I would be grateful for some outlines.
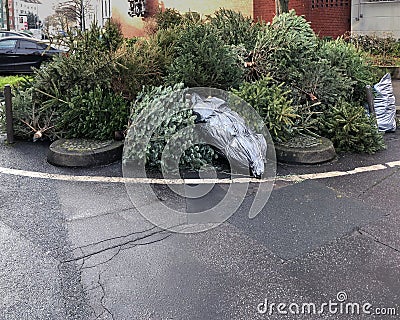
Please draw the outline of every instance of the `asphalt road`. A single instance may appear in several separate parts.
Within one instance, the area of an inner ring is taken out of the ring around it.
[[[385,165],[383,169],[323,179],[310,179],[296,183],[282,179],[277,182],[270,198],[262,213],[252,220],[246,217],[254,195],[249,192],[238,211],[224,224],[207,232],[185,235],[170,233],[153,226],[133,206],[123,184],[102,182],[94,183],[45,179],[0,173],[0,320],[41,319],[57,320],[76,319],[183,319],[228,319],[232,320],[279,319],[398,319],[400,315],[400,207],[399,196],[400,166]],[[46,162],[47,143],[18,143],[12,147],[0,142],[0,167],[66,175],[121,176],[121,163],[94,169],[65,169],[53,167]],[[320,172],[346,171],[400,160],[400,133],[386,135],[388,149],[375,155],[345,155],[330,163],[318,166],[278,166],[278,173],[282,176]],[[371,304],[370,311],[376,314],[344,314],[346,302],[362,305]],[[223,187],[215,189],[201,201],[187,202],[191,207],[214,202],[227,191]],[[302,304],[313,304],[324,311],[322,315],[311,315],[301,311]],[[166,187],[155,187],[165,203],[177,200]],[[292,312],[299,305],[299,314],[279,314],[278,303],[292,304]],[[338,303],[336,312],[328,310],[329,303]],[[382,311],[388,313],[396,311],[397,315],[376,315]]]

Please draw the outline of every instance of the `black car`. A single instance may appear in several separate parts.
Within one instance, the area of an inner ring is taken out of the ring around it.
[[[0,38],[0,73],[12,73],[16,74],[27,73],[32,73],[32,67],[39,68],[42,62],[49,59],[54,55],[63,53],[64,51],[59,50],[52,47],[48,44],[32,38],[20,37],[13,37]]]

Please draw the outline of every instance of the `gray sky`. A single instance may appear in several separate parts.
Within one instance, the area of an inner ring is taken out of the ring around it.
[[[41,19],[43,19],[48,16],[52,14],[52,10],[53,4],[54,4],[60,1],[54,0],[40,0],[42,3],[43,4],[39,6],[39,15]]]

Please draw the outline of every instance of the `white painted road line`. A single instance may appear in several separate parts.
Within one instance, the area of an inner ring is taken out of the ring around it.
[[[106,177],[104,176],[83,176],[56,174],[22,170],[0,167],[0,174],[31,178],[73,182],[111,183],[149,184],[157,184],[162,185],[173,184],[177,185],[182,184],[221,184],[244,183],[250,183],[271,182],[271,179],[238,178],[232,179],[163,179],[141,178]],[[331,178],[385,170],[391,168],[400,167],[400,161],[388,162],[389,163],[356,168],[354,170],[346,171],[334,171],[308,174],[281,176],[277,176],[274,180],[292,182],[299,182],[307,180],[314,180]]]
[[[80,176],[70,175],[54,174],[30,171],[0,167],[0,174],[10,175],[23,177],[53,180],[75,182],[84,182],[107,183],[121,183],[144,184],[160,184],[164,185],[171,184],[225,184],[238,183],[261,182],[266,182],[272,180],[263,180],[252,178],[221,179],[170,179],[136,178],[110,177],[100,176]]]
[[[396,166],[400,167],[400,161],[393,161],[395,162],[390,162],[386,163],[387,166],[392,167],[398,167]]]

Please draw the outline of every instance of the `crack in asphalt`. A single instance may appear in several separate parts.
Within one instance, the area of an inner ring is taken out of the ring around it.
[[[61,277],[62,269],[63,267],[69,264],[77,264],[76,267],[79,279],[79,283],[83,286],[82,281],[82,273],[84,270],[96,268],[107,265],[111,261],[117,257],[122,250],[128,250],[138,246],[150,245],[165,240],[174,234],[170,232],[153,226],[153,227],[139,231],[132,232],[128,234],[109,238],[77,247],[65,252],[66,257],[70,256],[72,258],[61,260],[58,266],[59,272]],[[93,304],[89,303],[91,313],[95,319],[104,319],[104,317],[114,319],[114,316],[111,311],[107,306],[105,300],[107,295],[106,292],[106,288],[102,280],[102,275],[107,270],[107,266],[103,270],[99,269],[96,273],[98,272],[98,280],[89,288],[83,288],[84,293],[97,290],[101,290],[101,295],[99,303],[103,311],[99,314],[100,310],[95,308]],[[107,260],[88,265],[90,259],[102,253],[117,249]],[[66,289],[63,285],[63,295],[66,299]],[[98,247],[102,245],[102,249]]]
[[[90,243],[90,244],[77,247],[69,251],[70,252],[72,252],[78,249],[82,250],[82,252],[84,248],[87,248],[96,245],[104,243],[109,241],[126,238],[131,236],[134,235],[141,234],[152,231],[153,230],[157,228],[154,225],[153,227],[140,231],[133,232],[126,235],[119,236],[115,237],[108,238],[97,242]]]
[[[82,270],[86,269],[91,269],[96,268],[102,265],[104,265],[113,260],[121,251],[121,247],[120,246],[115,254],[114,254],[108,259],[102,262],[100,262],[90,266],[84,266],[83,265]]]
[[[77,257],[62,261],[63,263],[67,263],[77,261],[84,259],[87,259],[104,252],[131,244],[139,245],[136,242],[150,238],[157,235],[170,234],[170,232],[165,230],[157,230],[159,231],[152,232],[143,236],[128,240],[124,242],[111,245],[107,247],[83,254]],[[151,244],[155,242],[159,242],[161,240],[157,239],[159,240],[151,241],[141,245],[147,244]],[[113,238],[111,238],[98,242],[103,243],[108,241],[112,241]],[[83,250],[84,247],[79,247],[78,250]],[[91,245],[86,245],[86,248],[93,246]],[[130,235],[139,234],[136,232]],[[128,237],[131,235],[121,237],[124,238]],[[95,242],[93,245],[94,246],[98,245]],[[144,231],[140,232],[141,233],[146,232]]]
[[[169,232],[165,232],[165,230],[159,230],[134,239],[129,240],[122,243],[93,252],[89,254],[84,254],[83,248],[88,248],[92,246],[104,243],[111,240],[120,239],[136,234],[141,234],[155,229],[155,227],[149,229],[138,232],[132,233],[126,236],[115,237],[77,248],[79,250],[82,252],[82,255],[76,258],[65,261],[61,263],[67,263],[76,262],[81,260],[81,266],[79,270],[80,275],[83,269],[97,268],[102,265],[106,264],[115,258],[122,250],[127,250],[139,246],[148,245],[162,241],[166,239],[173,234]],[[114,315],[106,305],[105,303],[106,293],[105,285],[102,283],[101,278],[102,274],[106,271],[98,272],[98,278],[97,285],[99,285],[83,291],[92,291],[100,288],[102,293],[100,300],[100,304],[103,310],[103,312],[96,316],[96,312],[93,306],[91,305],[93,312],[97,319],[102,318],[104,314],[108,314],[114,320]],[[85,266],[85,263],[94,255],[116,248],[118,248],[117,252],[105,261],[95,264],[91,266]],[[153,240],[141,243],[137,243],[138,241],[152,237],[161,234],[166,234],[163,237]]]
[[[104,311],[95,318],[98,319],[104,315],[106,313],[110,315],[112,320],[114,320],[115,319],[113,314],[110,310],[105,304],[106,291],[105,288],[104,284],[101,281],[102,272],[99,272],[98,279],[97,283],[98,283],[102,291],[102,295],[100,299],[100,304]]]
[[[104,217],[120,213],[128,212],[136,209],[134,208],[136,207],[130,207],[128,208],[124,208],[117,210],[108,211],[94,216],[88,216],[73,218],[69,218],[64,221],[68,222],[72,222],[87,221],[93,219],[93,220],[102,217]]]
[[[158,239],[148,242],[133,244],[124,248],[122,247],[121,251],[122,250],[126,250],[131,249],[135,247],[140,246],[149,245],[157,243],[167,239],[168,238],[172,236],[172,233],[168,233],[162,238]]]
[[[398,168],[396,168],[393,172],[382,178],[377,181],[376,181],[370,186],[366,189],[357,195],[357,198],[359,198],[364,195],[369,191],[370,191],[384,182],[388,179],[392,177],[396,174],[400,172],[400,169]]]
[[[153,227],[144,231],[135,232],[125,236],[115,237],[87,245],[77,248],[83,253],[76,258],[61,262],[64,263],[69,263],[81,260],[81,266],[79,269],[79,274],[84,269],[96,268],[102,265],[105,265],[112,260],[123,250],[131,249],[137,246],[150,245],[164,240],[172,236],[172,233],[164,230],[158,230],[154,232],[149,232],[157,228]],[[101,318],[107,313],[113,320],[114,316],[109,307],[108,309],[105,302],[106,294],[106,290],[105,285],[101,282],[101,277],[105,270],[98,273],[98,277],[97,286],[90,288],[90,290],[101,289],[102,295],[100,299],[100,304],[103,310],[98,316],[93,306],[90,306],[97,320]],[[91,246],[105,243],[109,241],[121,239],[137,234],[142,234],[144,233],[148,233],[143,236],[120,243],[84,255],[84,248],[90,248]],[[87,260],[96,255],[118,247],[118,251],[105,261],[89,266],[85,266]],[[152,238],[158,235],[163,235],[162,237],[144,242],[138,242],[142,240]]]
[[[398,253],[400,253],[400,249],[398,249],[395,247],[391,245],[380,240],[379,239],[379,238],[365,230],[361,228],[358,232],[362,235],[367,237],[371,239],[375,242],[388,248]]]

